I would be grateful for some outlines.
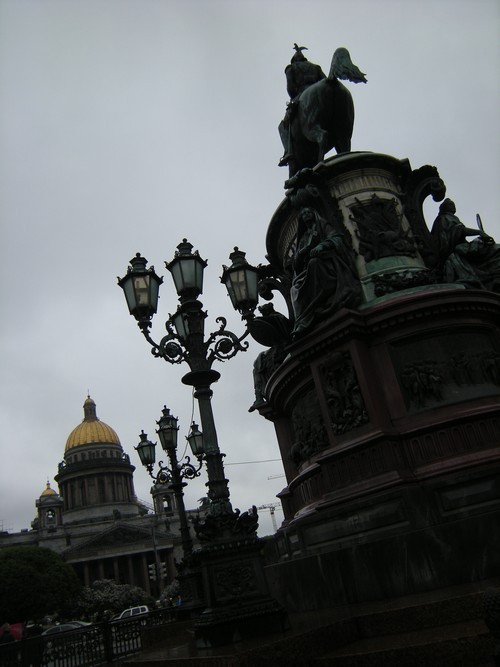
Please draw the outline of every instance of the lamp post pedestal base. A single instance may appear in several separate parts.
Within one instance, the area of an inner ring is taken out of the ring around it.
[[[198,552],[200,561],[205,593],[205,609],[195,623],[196,644],[198,648],[210,648],[272,633],[283,632],[288,626],[286,613],[281,605],[270,596],[262,562],[260,540],[253,536],[206,545]]]
[[[177,578],[180,588],[181,605],[178,609],[178,616],[185,618],[196,618],[205,607],[202,575],[200,565],[197,556],[198,551],[193,553],[185,560],[176,564],[178,573]]]

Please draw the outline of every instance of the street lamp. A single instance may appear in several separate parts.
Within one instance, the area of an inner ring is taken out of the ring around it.
[[[171,272],[178,295],[182,300],[196,299],[203,292],[203,272],[208,263],[200,257],[197,251],[191,253],[193,245],[184,239],[178,246],[174,258],[170,263],[165,262],[166,267]]]
[[[202,291],[205,262],[185,238],[178,246],[174,258],[166,267],[171,273],[180,302],[174,315],[170,315],[165,325],[168,333],[157,343],[150,335],[151,320],[156,311],[160,279],[139,254],[132,260],[126,276],[118,281],[125,293],[130,312],[135,318],[154,355],[172,364],[186,362],[191,370],[182,377],[182,383],[193,387],[193,395],[198,401],[203,437],[193,422],[189,440],[194,456],[206,462],[209,505],[205,518],[194,522],[195,533],[203,546],[193,553],[187,523],[184,524],[183,543],[189,556],[177,571],[188,589],[195,590],[190,600],[199,601],[205,608],[194,623],[197,646],[206,648],[240,639],[250,633],[258,634],[284,628],[284,610],[270,595],[265,575],[260,545],[257,537],[258,517],[256,506],[244,513],[232,509],[229,490],[217,437],[211,402],[212,394],[211,386],[221,375],[211,367],[215,360],[224,361],[249,348],[245,338],[249,335],[257,302],[258,269],[249,266],[244,254],[236,248],[231,255],[232,265],[224,268],[222,280],[226,285],[232,304],[246,322],[245,332],[240,337],[226,329],[226,319],[218,316],[219,329],[205,337],[204,324],[207,316],[198,298]],[[180,467],[173,457],[177,435],[177,420],[165,409],[157,431],[163,447],[169,456],[171,465],[168,469],[160,462],[159,480],[164,474],[175,483],[182,503],[182,469],[186,478],[191,474],[189,461]],[[136,449],[153,478],[154,447],[141,432],[141,441]],[[145,284],[138,302],[136,291]],[[203,586],[203,603],[197,592]]]
[[[162,411],[162,416],[158,422],[157,432],[162,448],[168,455],[170,466],[164,465],[162,460],[158,462],[158,472],[154,474],[154,468],[156,457],[156,444],[149,441],[146,433],[142,430],[140,436],[140,442],[135,448],[142,464],[147,470],[150,476],[155,480],[155,484],[168,484],[173,490],[179,515],[182,545],[185,558],[192,553],[193,546],[190,534],[184,502],[183,488],[187,485],[184,479],[193,479],[200,476],[203,454],[202,435],[194,421],[187,439],[194,455],[198,460],[200,466],[196,467],[191,463],[189,455],[185,457],[185,463],[180,463],[177,458],[177,452],[178,420],[170,412],[166,405]]]
[[[191,429],[189,435],[188,433],[187,439],[194,456],[199,457],[204,454],[203,443],[203,434],[199,429],[197,424],[193,421],[191,425]]]
[[[135,257],[130,260],[130,264],[126,275],[118,281],[124,291],[128,307],[130,312],[137,320],[140,326],[146,326],[156,312],[159,293],[159,286],[163,282],[163,278],[157,276],[152,265],[148,270],[146,267],[148,261],[139,254],[141,253],[136,253]]]
[[[125,293],[130,313],[135,317],[144,336],[151,346],[153,355],[173,364],[186,362],[191,370],[182,377],[182,383],[194,387],[194,396],[198,401],[203,437],[203,457],[207,465],[209,507],[208,514],[212,517],[210,534],[214,539],[221,538],[233,526],[236,517],[229,499],[228,481],[225,477],[222,454],[219,448],[211,402],[212,394],[211,385],[220,378],[220,373],[212,368],[214,360],[225,361],[248,348],[248,342],[243,340],[249,335],[248,327],[240,337],[226,329],[227,320],[223,317],[216,318],[220,328],[205,339],[204,324],[207,316],[198,298],[203,288],[203,271],[207,264],[184,238],[178,246],[174,258],[164,264],[172,275],[176,291],[180,302],[174,315],[170,315],[165,325],[167,333],[158,343],[150,336],[151,321],[157,309],[158,292],[162,279],[156,275],[153,267],[147,269],[147,262],[139,253],[131,261],[126,276],[117,281]],[[251,320],[258,301],[257,288],[257,270],[245,261],[245,254],[236,248],[230,256],[233,265],[224,268],[223,278],[234,307],[242,313],[245,320]],[[170,415],[165,417],[162,428],[158,432],[162,443],[175,437]],[[138,449],[140,455],[151,457],[151,450],[144,437]],[[213,531],[215,521],[219,529]],[[257,528],[257,517],[255,517],[255,531]]]
[[[239,311],[244,319],[252,318],[259,299],[258,290],[259,270],[248,263],[244,252],[235,247],[229,258],[233,262],[230,267],[223,266],[223,274],[220,281],[225,284],[233,306],[235,310]]]

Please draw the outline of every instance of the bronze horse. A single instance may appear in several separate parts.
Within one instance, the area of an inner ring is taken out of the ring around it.
[[[313,167],[319,162],[323,160],[326,153],[333,148],[339,153],[350,152],[354,118],[354,106],[351,93],[338,79],[346,79],[356,83],[367,82],[365,76],[352,61],[346,48],[339,48],[335,52],[332,59],[329,75],[303,88],[289,104],[287,114],[281,124],[279,130],[286,154],[279,165],[289,164],[289,177],[306,167]],[[286,71],[294,65],[294,59]],[[303,64],[306,59],[300,54]],[[297,50],[305,47],[296,47]]]

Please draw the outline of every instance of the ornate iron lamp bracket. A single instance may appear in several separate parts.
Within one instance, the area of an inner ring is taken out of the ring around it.
[[[190,480],[200,476],[200,471],[203,464],[203,459],[200,457],[198,466],[196,467],[191,461],[190,457],[186,455],[184,463],[178,463],[177,468],[177,476],[169,466],[163,464],[163,460],[158,462],[158,471],[156,474],[153,472],[154,464],[148,464],[146,467],[151,478],[155,480],[155,484],[171,484],[176,482],[175,476],[180,481],[186,479]]]
[[[219,330],[211,334],[207,340],[206,347],[208,354],[207,359],[210,365],[216,359],[222,362],[233,358],[238,352],[247,350],[249,346],[248,341],[242,342],[249,334],[248,328],[243,335],[239,337],[232,332],[226,329],[227,321],[225,317],[219,316],[215,321],[220,324]]]
[[[195,357],[205,357],[209,369],[215,359],[222,362],[233,358],[238,352],[247,350],[249,346],[248,341],[242,342],[249,334],[248,328],[241,337],[226,329],[227,319],[221,316],[215,320],[220,326],[218,330],[210,334],[207,340],[202,345],[198,353],[184,342],[176,333],[170,320],[166,322],[167,335],[163,337],[159,343],[155,342],[149,334],[149,327],[141,327],[142,333],[151,346],[151,353],[156,357],[161,358],[172,364],[179,364],[185,361],[189,364]]]

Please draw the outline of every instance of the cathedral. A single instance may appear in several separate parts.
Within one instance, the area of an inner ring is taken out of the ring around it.
[[[84,417],[82,422],[72,430],[67,439],[63,459],[59,464],[55,479],[59,488],[59,494],[48,482],[36,502],[37,514],[31,525],[33,529],[0,534],[0,547],[15,546],[37,546],[51,549],[62,555],[65,561],[72,565],[83,584],[88,585],[98,579],[109,579],[138,586],[153,596],[159,596],[164,587],[175,578],[175,561],[182,558],[179,519],[174,495],[167,485],[154,485],[151,491],[154,505],[150,505],[138,500],[134,492],[133,473],[135,468],[124,451],[116,431],[98,418],[95,401],[89,395],[83,405]],[[149,577],[161,570],[161,581]]]

